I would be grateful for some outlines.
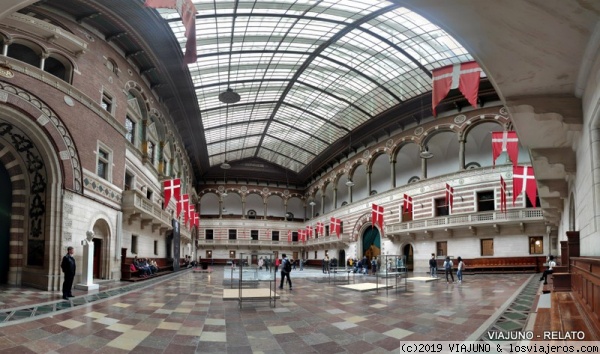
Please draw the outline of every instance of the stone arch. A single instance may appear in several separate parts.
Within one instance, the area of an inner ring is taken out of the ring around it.
[[[111,253],[113,239],[112,235],[114,234],[109,221],[109,217],[106,215],[97,215],[91,223],[91,229],[94,233],[94,270],[93,268],[94,278],[105,279],[109,279],[111,274],[110,268],[111,262]],[[99,250],[95,249],[100,246]]]
[[[40,125],[27,123],[32,117],[25,114],[31,108],[25,98],[9,95],[4,91],[0,91],[6,98],[7,105],[0,105],[0,156],[0,161],[6,168],[12,182],[12,203],[10,213],[10,241],[12,245],[10,250],[7,282],[12,285],[28,284],[45,290],[57,290],[61,272],[57,265],[64,248],[62,243],[71,241],[71,236],[68,217],[62,217],[62,213],[69,213],[68,203],[47,203],[51,200],[62,200],[61,195],[64,176],[64,167],[55,150],[57,142],[53,137],[52,124]],[[21,110],[14,110],[11,105],[20,103]]]

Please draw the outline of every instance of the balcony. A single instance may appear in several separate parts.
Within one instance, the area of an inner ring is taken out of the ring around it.
[[[142,230],[148,227],[151,227],[152,232],[159,231],[161,234],[172,228],[171,216],[168,212],[163,210],[160,205],[158,205],[149,200],[140,192],[132,190],[123,191],[123,196],[122,207],[124,215],[124,219],[127,220],[129,225],[139,222]],[[181,233],[183,236],[185,232],[184,228],[181,228]],[[189,239],[189,232],[187,232],[188,237]]]
[[[406,235],[413,236],[419,232],[427,234],[440,231],[452,234],[453,230],[457,231],[464,230],[476,236],[478,228],[490,228],[499,233],[502,227],[512,226],[510,227],[518,226],[522,233],[525,229],[526,224],[544,225],[544,220],[543,211],[539,208],[526,209],[510,210],[506,212],[494,211],[444,216],[420,220],[405,222],[393,223],[386,225],[385,230],[386,236],[392,238]]]
[[[305,242],[287,242],[287,235],[285,235],[286,239],[278,241],[266,240],[255,240],[246,238],[230,239],[218,239],[206,240],[202,238],[198,241],[198,246],[202,248],[223,248],[227,249],[232,248],[256,250],[264,249],[269,250],[275,249],[308,248],[315,249],[322,245],[323,249],[338,246],[337,243],[348,242],[351,240],[348,236],[338,238],[335,236],[322,236],[317,239],[311,239]]]
[[[78,37],[56,26],[39,19],[19,13],[14,13],[3,19],[3,24],[8,27],[17,28],[37,35],[66,49],[77,56],[83,54],[87,49],[87,43]]]

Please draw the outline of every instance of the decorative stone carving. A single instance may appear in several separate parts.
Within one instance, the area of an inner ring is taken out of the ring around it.
[[[418,136],[419,135],[423,134],[424,130],[424,128],[422,127],[418,127],[414,130],[414,134]]]
[[[466,121],[466,115],[462,114],[459,114],[461,115],[457,115],[454,119],[454,122],[457,124],[461,124]]]

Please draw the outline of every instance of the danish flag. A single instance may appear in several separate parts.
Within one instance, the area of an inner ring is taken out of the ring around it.
[[[311,225],[307,225],[306,230],[307,238],[311,238],[313,235],[313,227]]]
[[[536,203],[537,185],[534,175],[533,167],[529,166],[513,166],[513,207],[515,204],[516,199],[521,193],[525,192],[530,201],[534,208],[536,207]]]
[[[432,107],[433,115],[436,116],[436,106],[446,97],[450,90],[458,88],[464,96],[473,107],[477,108],[477,101],[481,69],[476,62],[472,61],[463,63],[451,65],[436,69],[432,71],[433,80],[432,87]]]
[[[297,241],[302,242],[306,242],[306,230],[302,229],[298,230],[299,240]]]
[[[446,204],[449,208],[449,213],[452,209],[453,205],[454,189],[450,185],[446,183],[445,200]]]
[[[323,235],[324,231],[324,226],[323,222],[317,222],[316,230],[317,238],[319,234]]]
[[[407,195],[408,194],[404,194],[403,209],[405,214],[406,213],[412,213],[413,211],[413,201],[412,197]]]
[[[333,217],[331,217],[330,222],[330,232],[332,233],[336,233],[337,237],[340,238],[341,228],[341,220]]]
[[[188,217],[186,221],[186,225],[189,220],[190,224],[191,226],[193,222],[194,212],[195,214],[195,209],[194,205],[190,204],[189,206],[188,204]]]
[[[195,212],[193,214],[193,223],[192,221],[191,226],[195,226],[199,229],[200,221],[199,213]]]
[[[174,197],[176,201],[180,201],[180,195],[181,185],[180,180],[178,177],[177,179],[167,180],[163,181],[164,197],[165,198],[164,207],[166,209],[172,196]]]
[[[183,210],[184,214],[184,224],[187,224],[188,216],[188,212],[189,196],[188,194],[184,194],[177,205],[177,216],[178,218]]]
[[[380,229],[383,229],[384,215],[384,208],[375,204],[372,204],[372,224],[374,225],[378,225]]]
[[[506,193],[507,189],[506,184],[501,175],[500,177],[500,181],[501,185],[500,192],[500,206],[501,212],[502,212],[506,213],[507,209],[507,202]]]
[[[291,243],[292,241],[292,234],[291,230],[288,230],[287,236],[288,238],[288,243]]]
[[[503,132],[492,132],[492,142],[493,162],[493,166],[495,166],[495,161],[501,153],[506,151],[509,157],[512,162],[513,166],[517,166],[518,158],[518,138],[516,132],[512,131],[505,131]]]

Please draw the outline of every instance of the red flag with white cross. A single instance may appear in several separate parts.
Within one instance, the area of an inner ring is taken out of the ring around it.
[[[446,207],[447,205],[449,209],[449,213],[450,215],[453,205],[454,193],[454,189],[450,185],[446,183],[445,199]]]
[[[380,229],[383,229],[384,215],[384,208],[381,206],[374,204],[372,204],[372,224],[374,225],[378,225]]]
[[[459,90],[473,107],[477,108],[477,101],[481,69],[475,61],[459,63],[432,70],[432,107],[433,115],[436,116],[436,107],[448,94],[450,90],[458,88]]]
[[[529,166],[513,166],[513,207],[517,198],[521,193],[525,192],[530,201],[534,208],[536,207],[537,184],[535,179],[533,167]]]
[[[177,201],[181,200],[180,199],[180,193],[181,187],[180,178],[168,180],[163,181],[164,199],[165,199],[164,204],[164,209],[166,209],[170,201],[171,197],[175,197],[173,198]]]
[[[518,158],[518,140],[516,132],[512,131],[504,131],[502,132],[492,132],[492,144],[493,162],[493,166],[495,166],[495,162],[498,157],[502,152],[506,152],[513,165],[513,166],[517,166]]]

